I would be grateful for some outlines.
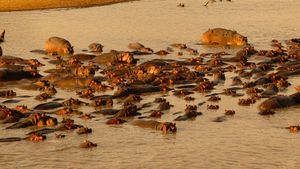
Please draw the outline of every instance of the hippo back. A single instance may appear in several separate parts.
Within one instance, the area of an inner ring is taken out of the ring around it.
[[[161,123],[153,120],[147,120],[149,121],[143,120],[135,120],[130,123],[133,125],[138,126],[144,128],[150,128],[158,130],[160,130],[161,126]]]

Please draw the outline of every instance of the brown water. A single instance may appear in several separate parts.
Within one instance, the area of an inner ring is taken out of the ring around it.
[[[261,101],[251,106],[237,106],[238,98],[221,96],[222,101],[218,103],[220,109],[216,111],[207,110],[205,104],[197,109],[204,113],[192,121],[177,122],[178,131],[176,135],[163,135],[159,132],[135,127],[125,124],[117,127],[104,124],[106,117],[98,116],[92,120],[84,121],[74,116],[75,122],[93,128],[93,134],[86,136],[79,136],[74,132],[68,132],[65,139],[57,139],[50,134],[45,142],[33,143],[25,141],[0,144],[0,168],[227,168],[299,168],[300,147],[300,135],[291,133],[281,128],[290,125],[299,124],[299,108],[295,107],[279,111],[274,116],[264,117],[257,115],[257,106]],[[75,47],[75,51],[79,52],[93,42],[101,42],[105,47],[105,51],[112,49],[127,50],[126,45],[131,42],[140,42],[156,50],[165,49],[169,44],[177,42],[184,43],[203,52],[216,52],[224,50],[195,45],[199,40],[201,34],[209,28],[220,27],[236,30],[242,34],[247,35],[250,42],[258,49],[270,49],[269,43],[273,39],[282,40],[299,37],[300,25],[299,0],[235,0],[231,3],[227,2],[211,4],[208,8],[203,7],[204,1],[194,0],[184,0],[186,8],[175,7],[178,3],[183,1],[173,0],[143,0],[134,2],[118,4],[109,6],[75,9],[66,9],[0,13],[0,29],[7,29],[6,42],[1,44],[5,54],[27,58],[36,58],[44,63],[48,63],[40,55],[29,53],[31,49],[43,48],[44,41],[52,35],[64,37],[70,41]],[[175,106],[159,120],[164,121],[171,121],[178,115],[171,115],[175,112],[183,110],[188,103],[179,98],[172,96],[171,91],[166,98]],[[31,129],[9,130],[3,130],[8,125],[1,125],[0,137],[24,136]],[[235,116],[222,123],[211,122],[214,118],[223,115],[225,109],[233,109],[237,112]],[[86,138],[98,144],[97,148],[86,150],[77,146]],[[227,80],[224,85],[220,85],[213,92],[220,91],[229,85],[234,74],[226,73]],[[293,87],[300,83],[297,76],[289,79],[292,84],[284,94],[293,93]],[[208,99],[202,94],[196,93],[192,96],[198,99],[188,104],[197,104]],[[19,103],[32,107],[38,104],[32,97]],[[18,95],[35,95],[39,92],[14,89]],[[151,94],[143,97],[142,103],[146,103],[163,94]],[[55,97],[75,96],[75,92],[61,91]],[[160,58],[154,55],[141,58],[141,62],[149,59]],[[175,52],[166,58],[180,59]],[[94,110],[89,108],[82,108],[83,113],[88,113]],[[233,55],[239,49],[225,49]],[[7,104],[9,108],[16,104]],[[185,54],[182,58],[191,57]],[[49,68],[48,64],[42,70]]]

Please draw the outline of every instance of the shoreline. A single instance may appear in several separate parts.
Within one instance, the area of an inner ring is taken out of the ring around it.
[[[0,8],[0,12],[8,12],[19,11],[40,10],[47,9],[66,8],[80,8],[87,7],[100,6],[107,5],[124,2],[137,1],[135,0],[0,0],[1,7]]]

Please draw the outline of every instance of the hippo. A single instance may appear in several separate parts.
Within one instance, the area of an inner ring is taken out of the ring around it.
[[[144,45],[138,42],[134,42],[136,43],[130,43],[128,44],[128,48],[132,50],[141,50],[139,49],[146,47]]]
[[[160,111],[168,110],[172,107],[174,106],[169,103],[171,102],[165,101],[163,102],[162,102],[159,104],[157,109]]]
[[[60,125],[56,127],[48,128],[44,128],[33,131],[26,134],[27,135],[37,134],[41,135],[44,134],[48,134],[59,131],[66,131],[73,130],[85,127],[81,125],[79,125],[74,123],[74,120],[67,118],[68,119],[63,119]]]
[[[275,96],[268,99],[261,103],[258,107],[259,110],[262,111],[271,110],[275,109],[288,107],[300,104],[300,93],[298,92],[297,92],[293,94],[288,96],[284,95]]]
[[[11,109],[4,106],[0,105],[0,122],[3,123],[10,123],[19,121],[20,119],[25,117],[26,115],[21,112],[17,110]]]
[[[150,115],[146,116],[139,116],[138,119],[151,118],[161,118],[161,117],[164,113],[162,111],[152,110]]]
[[[93,43],[88,46],[88,47],[91,52],[102,53],[103,49],[104,46],[99,43]]]
[[[164,50],[160,50],[154,53],[154,54],[158,55],[163,56],[170,54],[168,51]]]
[[[90,105],[95,107],[99,107],[101,108],[102,106],[106,106],[111,107],[113,104],[113,100],[110,98],[99,98],[92,100],[92,102],[90,104]]]
[[[18,70],[8,69],[2,68],[4,69],[0,69],[0,81],[15,81],[23,79],[31,79],[43,77],[40,74],[35,71],[30,71]]]
[[[104,53],[95,57],[92,61],[99,64],[104,64],[118,63],[116,62],[123,63],[127,63],[132,64],[130,63],[135,63],[136,61],[133,57],[133,55],[128,52],[111,51],[108,53]]]
[[[91,115],[91,114],[87,114],[85,113],[81,115],[78,117],[84,120],[89,120],[93,118],[94,118],[96,117]],[[83,112],[78,112],[81,113]]]
[[[12,90],[3,90],[1,91],[0,92],[0,97],[8,97],[6,98],[11,97],[12,97],[16,96],[16,92],[15,92]]]
[[[142,44],[137,42],[133,43],[130,43],[128,46],[129,49],[135,51],[132,53],[140,55],[147,54],[152,54],[153,52],[154,51],[150,48],[146,47]]]
[[[266,90],[261,93],[261,96],[264,97],[269,97],[277,94],[279,91],[278,87],[274,84],[272,83],[270,83],[266,85]]]
[[[178,49],[183,50],[181,49],[186,49],[187,48],[186,44],[180,43],[174,43],[169,46],[171,46]]]
[[[137,112],[138,109],[136,105],[130,104],[125,106],[123,106],[125,107],[117,112],[119,113],[117,113],[112,117],[117,118],[126,119],[127,117],[138,116],[136,115],[141,115],[141,113]]]
[[[0,43],[4,41],[5,31],[6,30],[3,30],[0,36]]]
[[[44,103],[36,105],[33,109],[38,110],[46,110],[59,108],[63,106],[61,103],[53,102],[46,102],[48,103]]]
[[[171,133],[176,133],[177,129],[176,127],[176,123],[164,122],[160,122],[153,120],[147,120],[149,121],[143,120],[135,120],[130,123],[133,125],[138,126],[144,128],[149,128],[157,130],[161,130],[164,134]]]
[[[185,4],[184,3],[180,3],[176,6],[179,7],[185,7]]]
[[[66,100],[61,103],[64,107],[71,108],[75,108],[75,109],[81,106],[88,105],[88,103],[86,103],[82,101],[81,101],[78,99],[71,98],[67,100]]]
[[[109,115],[115,115],[116,114],[121,110],[117,109],[100,109],[102,110],[98,110],[90,113],[92,114],[96,114]]]
[[[136,86],[124,87],[119,87],[115,93],[114,92],[114,96],[115,98],[120,97],[130,96],[128,95],[132,94],[142,94],[147,93],[158,92],[163,91],[162,87],[158,86],[148,85],[134,85]]]
[[[181,116],[176,117],[174,120],[175,121],[182,121],[190,119],[194,119],[196,116],[201,115],[202,115],[202,112],[197,112],[197,106],[193,105],[186,105],[185,114]]]
[[[62,124],[58,126],[56,127],[58,128],[54,128],[58,131],[62,131],[71,130],[77,129],[82,127],[84,126],[76,124],[75,125],[74,120],[67,118],[68,119],[63,119]]]
[[[87,127],[79,127],[77,130],[77,134],[81,135],[82,134],[87,134],[92,133],[92,129]]]
[[[53,55],[66,55],[73,54],[73,48],[68,40],[58,37],[50,37],[45,43],[45,50],[46,50],[48,54]]]
[[[37,113],[38,114],[33,114],[22,121],[16,123],[6,128],[6,129],[10,129],[25,128],[31,126],[36,126],[40,127],[45,126],[53,126],[57,125],[57,119],[46,115],[45,114],[41,114]]]
[[[53,82],[54,86],[61,88],[65,88],[69,89],[80,88],[89,86],[89,85],[92,80],[91,78],[78,77],[74,76],[67,76],[56,80]]]
[[[126,120],[119,118],[111,118],[113,119],[108,119],[110,120],[106,121],[106,124],[110,125],[114,125],[123,124],[124,122],[128,122]]]
[[[203,33],[202,37],[202,41],[204,44],[215,45],[229,45],[238,46],[242,46],[247,44],[247,37],[243,36],[235,31],[222,28],[213,28],[215,29],[210,29],[204,33]]]
[[[74,58],[80,61],[86,61],[91,60],[97,56],[95,55],[81,53],[77,54],[75,54],[69,58]]]
[[[84,141],[84,142],[80,144],[80,148],[86,148],[97,147],[97,144],[87,140]]]
[[[214,122],[223,122],[227,120],[227,116],[223,116],[225,115],[217,117],[212,120]]]
[[[37,134],[30,134],[32,135],[23,138],[19,137],[15,137],[3,138],[0,139],[0,142],[12,142],[26,140],[35,142],[40,141],[42,141],[46,139],[46,136],[45,135]]]

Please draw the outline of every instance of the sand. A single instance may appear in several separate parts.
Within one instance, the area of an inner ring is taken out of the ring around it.
[[[0,0],[0,12],[14,11],[27,10],[45,9],[60,8],[74,8],[87,7],[99,5],[105,5],[122,2],[133,1],[131,0]]]

